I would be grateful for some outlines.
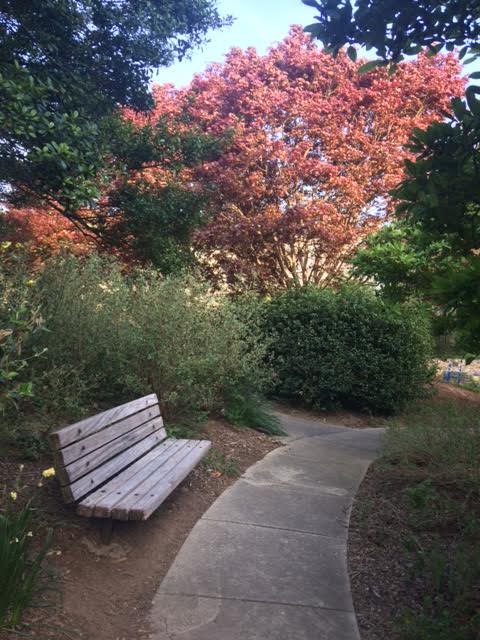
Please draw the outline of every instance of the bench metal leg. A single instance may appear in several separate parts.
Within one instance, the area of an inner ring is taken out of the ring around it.
[[[113,519],[109,518],[103,518],[100,524],[100,536],[102,544],[106,545],[110,544],[112,538],[113,530]]]

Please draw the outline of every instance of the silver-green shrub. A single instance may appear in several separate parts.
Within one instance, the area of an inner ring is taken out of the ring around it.
[[[225,296],[212,293],[205,284],[190,276],[163,277],[153,269],[139,269],[125,273],[116,260],[93,257],[83,261],[69,257],[50,262],[39,278],[36,288],[47,330],[42,336],[42,347],[48,348],[39,374],[44,376],[46,371],[74,371],[94,400],[127,400],[137,395],[156,392],[166,416],[175,418],[203,414],[222,409],[226,398],[233,392],[249,393],[262,390],[268,377],[265,367],[265,346],[255,322],[245,320],[246,313]]]

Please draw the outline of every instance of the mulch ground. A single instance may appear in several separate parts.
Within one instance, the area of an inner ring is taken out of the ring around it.
[[[419,556],[412,552],[412,534],[416,540],[415,544],[426,551],[437,549],[443,558],[451,558],[459,543],[459,531],[453,516],[451,522],[440,513],[430,515],[426,522],[416,518],[416,514],[408,503],[406,490],[417,485],[421,478],[416,479],[400,472],[396,474],[386,469],[377,461],[369,469],[354,500],[350,521],[348,543],[348,565],[354,604],[362,640],[403,640],[404,636],[398,629],[398,621],[407,611],[419,613],[427,591],[422,575],[415,566]],[[438,402],[456,400],[460,412],[464,402],[479,403],[480,394],[451,385],[441,383],[436,385]],[[455,504],[461,505],[466,499],[465,495],[446,485],[443,490]],[[471,513],[480,513],[480,505],[475,501],[467,507]],[[480,599],[480,590],[476,597]]]
[[[148,637],[146,618],[154,593],[194,524],[215,500],[237,478],[200,464],[163,504],[146,523],[116,522],[112,544],[105,546],[100,544],[98,522],[78,517],[73,509],[64,505],[54,478],[44,482],[43,488],[37,486],[42,469],[51,464],[48,459],[37,463],[26,463],[22,475],[23,490],[18,502],[33,494],[39,507],[43,529],[53,527],[53,540],[48,563],[56,576],[57,592],[43,594],[39,603],[41,607],[27,610],[21,635],[13,632],[0,632],[1,640],[17,640],[21,637],[50,640],[135,640]],[[210,421],[203,433],[227,459],[235,459],[231,466],[241,473],[280,444],[278,440],[249,429],[237,429],[221,421]],[[0,484],[11,490],[13,478],[18,474],[18,462],[2,461],[0,465]]]
[[[428,553],[433,550],[442,558],[451,559],[459,545],[460,534],[453,515],[450,522],[441,515],[429,514],[426,520],[408,505],[406,490],[417,484],[409,479],[393,478],[375,463],[367,474],[355,499],[350,523],[348,545],[348,563],[353,599],[362,640],[404,640],[405,634],[399,630],[399,622],[408,612],[420,616],[426,595],[432,595],[427,574],[418,567],[419,557],[418,552],[414,552],[414,546]],[[448,490],[451,498],[459,504],[465,499],[465,495]],[[479,504],[471,502],[470,512],[479,512]]]
[[[411,559],[406,551],[402,541],[407,529],[404,527],[403,496],[404,485],[391,485],[373,465],[368,472],[355,499],[350,522],[348,545],[348,563],[354,604],[362,640],[400,640],[401,636],[394,630],[394,622],[415,600],[418,595],[409,588],[408,578],[411,567]]]

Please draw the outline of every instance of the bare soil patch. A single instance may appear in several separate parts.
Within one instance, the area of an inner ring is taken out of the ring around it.
[[[451,398],[463,400],[475,403],[480,404],[480,393],[462,388],[461,386],[444,383],[436,383],[436,387],[438,394],[439,398]]]
[[[40,507],[43,527],[54,527],[53,552],[49,559],[57,577],[58,597],[46,594],[42,604],[57,602],[55,607],[28,609],[22,636],[12,632],[0,633],[1,640],[17,640],[20,636],[39,640],[66,639],[75,640],[138,640],[148,637],[146,620],[153,595],[191,529],[214,500],[235,480],[235,476],[226,474],[201,463],[175,491],[146,523],[116,522],[112,544],[105,546],[100,545],[98,522],[78,517],[73,509],[64,505],[55,480],[50,480],[39,490],[37,483],[41,472],[48,460],[40,464],[26,463],[23,473],[26,494],[35,494]],[[280,444],[278,440],[249,429],[234,428],[222,421],[209,421],[204,434],[227,459],[234,459],[232,466],[241,473]],[[18,462],[2,461],[0,465],[0,482],[8,487],[18,472]]]

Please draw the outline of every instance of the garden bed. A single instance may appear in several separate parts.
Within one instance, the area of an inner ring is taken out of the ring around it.
[[[195,469],[149,520],[143,523],[127,522],[116,522],[112,544],[107,547],[100,545],[97,525],[94,521],[76,516],[74,510],[64,505],[55,480],[44,481],[42,489],[36,486],[45,464],[27,463],[23,471],[24,491],[35,495],[41,511],[42,528],[55,527],[49,564],[57,576],[58,594],[46,593],[42,598],[41,605],[55,604],[54,608],[34,608],[27,610],[24,620],[23,637],[42,639],[109,640],[147,638],[146,617],[155,591],[194,524],[219,495],[247,468],[279,445],[279,441],[250,429],[235,428],[222,421],[210,421],[203,435],[213,441],[213,453]],[[18,470],[18,463],[2,461],[0,465],[0,482],[10,488]],[[18,640],[19,634],[0,631],[1,640]]]
[[[387,457],[374,463],[367,474],[355,499],[350,522],[348,546],[348,560],[353,598],[362,640],[477,640],[480,620],[475,620],[475,611],[480,611],[480,555],[477,548],[480,531],[480,495],[478,491],[478,459],[480,412],[477,394],[458,389],[462,394],[447,394],[440,384],[438,396],[419,404],[419,414],[411,410],[400,429],[411,430],[415,424],[430,424],[429,440],[405,440],[397,433],[396,445],[403,444],[406,452],[410,448],[410,465],[392,455],[387,443],[385,451]],[[464,420],[465,438],[471,440],[471,455],[465,454],[465,442],[461,442],[456,451],[454,440],[459,434],[453,430],[463,426],[460,420]],[[435,443],[435,428],[438,428],[438,439]],[[431,452],[425,450],[430,442]]]

